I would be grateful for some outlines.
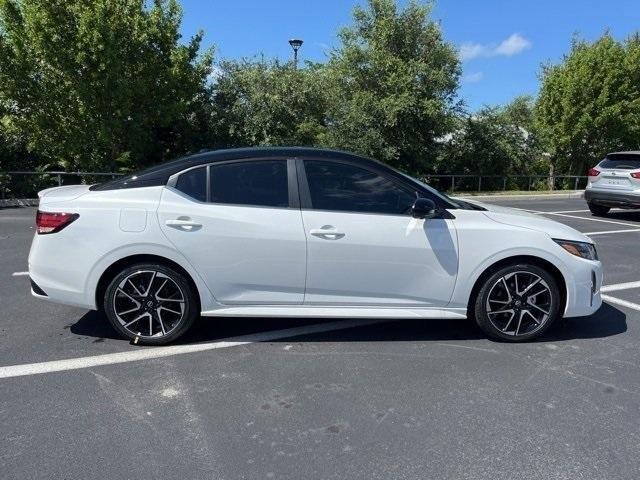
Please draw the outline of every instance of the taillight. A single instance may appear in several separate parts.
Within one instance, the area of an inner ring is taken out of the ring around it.
[[[36,216],[37,234],[47,234],[59,232],[78,218],[79,218],[79,214],[73,213],[45,212],[38,210]]]
[[[594,177],[598,176],[601,172],[598,170],[594,168],[592,168],[588,170],[587,175],[590,177]]]
[[[631,176],[636,179],[640,179],[640,172],[634,172],[630,174],[632,175]]]

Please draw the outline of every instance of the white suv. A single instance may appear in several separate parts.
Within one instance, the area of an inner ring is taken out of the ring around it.
[[[606,215],[612,207],[632,209],[640,209],[640,151],[621,152],[611,153],[595,167],[588,171],[588,184],[585,191],[585,198],[592,213],[599,216]]]

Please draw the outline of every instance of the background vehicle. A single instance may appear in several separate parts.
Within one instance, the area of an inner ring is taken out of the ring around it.
[[[28,262],[34,296],[103,311],[115,329],[128,338],[138,338],[144,344],[168,343],[183,334],[199,315],[207,316],[381,317],[388,318],[475,318],[479,326],[491,337],[512,341],[530,340],[545,331],[559,316],[587,316],[599,308],[602,268],[590,239],[565,225],[515,210],[450,199],[427,186],[376,161],[341,152],[299,148],[229,150],[204,153],[161,165],[136,175],[95,186],[60,187],[41,192],[37,227]]]
[[[606,215],[612,207],[632,209],[640,208],[640,151],[610,153],[596,166],[588,171],[588,184],[585,191],[585,198],[591,211],[595,215]]]

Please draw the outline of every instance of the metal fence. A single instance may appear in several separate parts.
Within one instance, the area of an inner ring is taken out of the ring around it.
[[[525,191],[564,190],[578,190],[586,188],[587,176],[574,176],[560,175],[554,176],[532,175],[511,175],[507,176],[493,175],[476,175],[466,174],[456,175],[449,174],[445,175],[427,175],[423,177],[424,181],[438,190],[450,193],[502,191],[515,190]],[[124,174],[117,173],[93,172],[63,172],[59,171],[47,172],[21,171],[0,172],[0,199],[37,198],[37,192],[43,189],[55,186],[99,183]]]
[[[586,188],[588,176],[552,175],[479,175],[463,174],[459,175],[449,174],[447,175],[427,175],[423,177],[423,181],[437,189],[448,193],[463,192],[521,191],[580,190]]]

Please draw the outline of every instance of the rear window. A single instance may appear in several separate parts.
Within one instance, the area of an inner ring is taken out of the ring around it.
[[[606,157],[599,165],[600,167],[608,169],[627,169],[629,170],[640,169],[640,155],[634,154],[611,154]]]

